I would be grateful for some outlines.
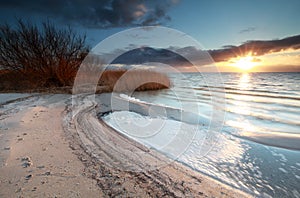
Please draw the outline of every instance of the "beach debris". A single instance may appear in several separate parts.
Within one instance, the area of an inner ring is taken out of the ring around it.
[[[5,147],[4,150],[10,150],[12,148],[8,147]]]
[[[22,165],[23,168],[26,168],[34,164],[32,162],[30,158],[31,157],[26,157],[28,156],[24,157],[20,160],[23,162]]]
[[[45,168],[45,166],[43,165],[39,166],[36,167],[40,169]]]
[[[69,147],[73,150],[76,150],[75,146],[71,144]]]
[[[19,138],[16,140],[20,141],[24,140],[24,138]]]
[[[26,156],[27,157],[24,157],[20,160],[25,161],[31,161],[30,157]]]
[[[32,178],[32,177],[31,173],[30,175],[25,176],[25,179],[28,180]]]
[[[43,174],[47,176],[51,175],[51,173],[52,172],[48,171]]]
[[[27,133],[23,133],[24,136],[28,134]]]
[[[24,188],[19,188],[14,192],[18,193],[24,190]]]
[[[23,168],[26,168],[32,165],[32,163],[30,162],[25,162],[22,164]]]

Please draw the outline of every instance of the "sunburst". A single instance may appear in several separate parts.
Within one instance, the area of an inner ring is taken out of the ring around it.
[[[257,64],[254,60],[254,59],[251,55],[247,55],[249,56],[241,57],[236,58],[236,59],[233,64],[234,64],[234,66],[244,71],[248,71],[257,65]]]

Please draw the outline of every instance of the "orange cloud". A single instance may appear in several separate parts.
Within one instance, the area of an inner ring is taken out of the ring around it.
[[[278,40],[258,41],[248,41],[243,44],[239,46],[227,46],[226,45],[224,49],[212,50],[208,51],[212,57],[216,62],[227,61],[232,58],[245,56],[250,54],[253,56],[260,56],[271,53],[278,52],[289,49],[291,49],[295,50],[300,49],[300,35],[289,37],[282,39]]]

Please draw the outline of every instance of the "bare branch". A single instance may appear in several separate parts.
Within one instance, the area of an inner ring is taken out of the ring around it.
[[[70,27],[66,29],[58,29],[54,24],[49,21],[44,22],[40,26],[28,22],[26,23],[20,19],[17,22],[18,25],[16,29],[11,28],[8,24],[0,25],[0,65],[1,69],[9,70],[18,72],[23,75],[27,75],[28,77],[35,76],[35,79],[40,78],[40,80],[46,86],[47,83],[52,83],[61,86],[72,84],[79,66],[82,61],[89,50],[85,43],[87,37],[76,34]]]

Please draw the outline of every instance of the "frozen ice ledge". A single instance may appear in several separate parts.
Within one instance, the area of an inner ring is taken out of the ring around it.
[[[96,98],[96,100],[101,100],[97,102],[103,106],[98,109],[98,117],[101,119],[102,116],[115,111],[130,111],[141,114],[141,115],[155,118],[170,119],[184,122],[189,124],[208,125],[211,123],[209,118],[204,117],[195,113],[182,110],[167,106],[148,103],[135,98],[129,96],[125,94],[101,94],[101,96]],[[241,138],[261,144],[276,147],[293,150],[300,150],[300,134],[291,133],[273,132],[265,132],[261,131],[249,132],[245,129],[238,132],[231,133],[231,130],[227,130],[228,128],[227,126],[222,132],[227,132],[237,137]]]
[[[210,120],[202,116],[195,113],[176,108],[171,107],[163,105],[159,105],[145,102],[135,98],[129,96],[125,94],[102,94],[102,96],[96,98],[98,104],[105,105],[98,109],[98,117],[100,118],[104,115],[110,113],[114,111],[131,111],[140,114],[144,116],[149,116],[153,118],[172,119],[172,120],[181,121],[190,124],[210,125]]]

